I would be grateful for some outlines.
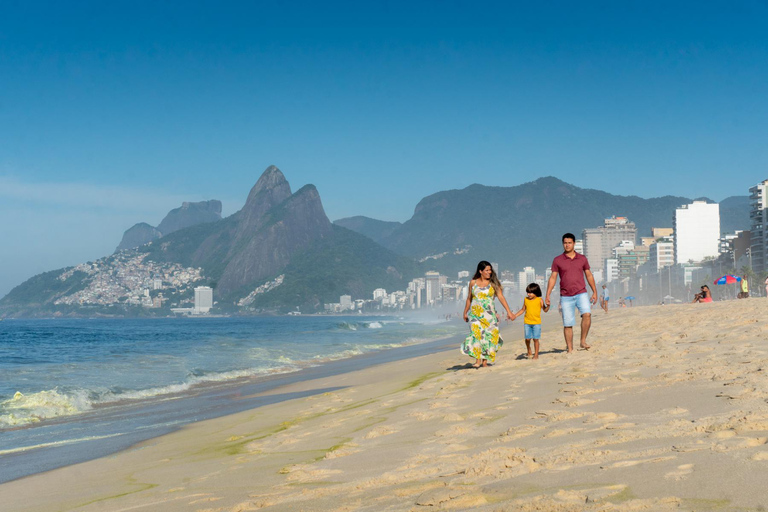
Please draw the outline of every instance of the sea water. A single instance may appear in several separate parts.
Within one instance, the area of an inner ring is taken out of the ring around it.
[[[465,323],[397,317],[367,317],[307,316],[238,318],[6,320],[0,323],[0,459],[13,460],[14,471],[0,470],[0,482],[85,459],[81,448],[86,441],[95,457],[100,447],[108,452],[171,430],[176,425],[229,413],[263,402],[234,402],[228,398],[235,386],[251,385],[247,393],[257,393],[277,384],[276,376],[294,374],[324,367],[326,372],[342,371],[337,364],[354,357],[400,347],[418,346],[465,331]],[[45,456],[32,454],[45,450]]]

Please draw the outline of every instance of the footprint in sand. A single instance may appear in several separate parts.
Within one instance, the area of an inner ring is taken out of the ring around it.
[[[675,471],[668,472],[665,476],[666,479],[682,480],[688,477],[693,471],[694,464],[685,464],[677,467]]]
[[[768,461],[768,451],[761,451],[763,452],[758,452],[754,454],[751,458],[752,460],[757,461]]]
[[[646,463],[654,463],[676,459],[673,455],[668,457],[658,457],[649,459],[620,461],[612,464],[608,466],[601,466],[601,469],[612,468],[630,467],[633,466]]]
[[[392,434],[397,432],[397,430],[391,427],[387,426],[381,426],[373,429],[367,433],[364,437],[366,439],[371,439]]]

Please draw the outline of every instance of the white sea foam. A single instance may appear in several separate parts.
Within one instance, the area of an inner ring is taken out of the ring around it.
[[[4,450],[0,450],[0,456],[9,454],[22,452],[47,447],[67,445],[82,442],[116,437],[122,435],[122,433],[115,433],[117,434],[112,434],[100,436],[92,436],[74,439],[70,439],[21,447]]]
[[[56,389],[52,389],[29,394],[15,393],[13,397],[0,403],[0,426],[22,426],[38,422],[45,419],[71,415],[80,413],[92,409],[92,402],[85,391],[78,391],[71,393],[61,393]]]
[[[342,330],[347,330],[356,331],[359,329],[379,329],[383,327],[383,323],[378,321],[371,322],[342,322],[338,323],[335,327]]]

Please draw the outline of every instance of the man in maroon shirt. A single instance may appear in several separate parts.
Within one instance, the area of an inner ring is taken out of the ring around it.
[[[581,335],[580,346],[585,350],[591,347],[585,342],[591,325],[591,305],[597,303],[597,288],[587,258],[575,251],[575,236],[570,233],[565,233],[562,238],[564,252],[553,260],[551,268],[551,275],[548,281],[545,301],[548,306],[550,305],[550,296],[559,275],[562,313],[565,339],[568,353],[573,351],[573,327],[575,323],[575,309],[578,308],[581,315]],[[593,293],[590,299],[588,296],[584,279],[585,274]]]

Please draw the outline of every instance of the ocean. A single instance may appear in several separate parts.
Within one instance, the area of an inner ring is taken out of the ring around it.
[[[456,343],[445,345],[445,339],[465,332],[465,322],[409,317],[366,317],[361,315],[230,318],[6,320],[0,323],[0,463],[0,482],[109,454],[189,423],[295,397],[275,395],[244,400],[235,399],[273,389],[288,382],[345,372],[372,364],[458,347]]]

